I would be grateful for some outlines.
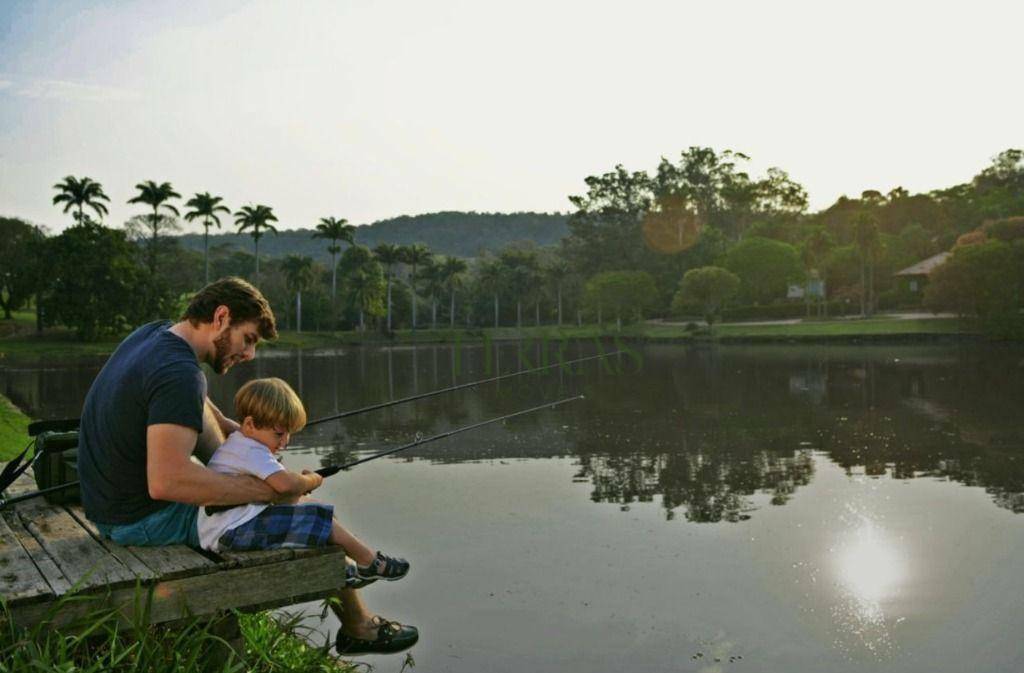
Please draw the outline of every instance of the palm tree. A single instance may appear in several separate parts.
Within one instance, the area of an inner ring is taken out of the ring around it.
[[[290,254],[282,261],[281,266],[285,274],[286,284],[290,290],[296,293],[296,331],[301,333],[301,325],[302,305],[301,301],[302,291],[310,288],[316,282],[317,270],[312,257]]]
[[[557,296],[557,323],[560,328],[562,325],[562,296],[563,284],[565,280],[571,272],[571,267],[565,259],[559,257],[552,261],[553,262],[544,268],[544,272],[548,279],[555,284]]]
[[[374,253],[378,261],[384,266],[386,278],[387,306],[387,332],[390,333],[392,328],[392,300],[391,289],[392,267],[404,259],[403,251],[399,246],[388,243],[381,243],[374,248]]]
[[[204,253],[205,283],[209,285],[209,265],[208,242],[209,229],[214,223],[219,230],[221,224],[217,212],[230,213],[230,209],[221,204],[222,197],[212,195],[208,192],[194,194],[193,198],[186,202],[186,207],[193,208],[183,216],[189,222],[197,218],[203,218],[204,234]]]
[[[499,295],[505,275],[505,270],[500,260],[496,259],[492,259],[482,263],[478,270],[478,280],[482,286],[493,294],[494,310],[494,328],[499,327]]]
[[[855,227],[855,241],[860,257],[861,294],[860,305],[862,317],[872,315],[874,311],[874,263],[880,247],[879,234],[877,220],[871,212],[859,212],[854,221]]]
[[[72,208],[77,208],[77,212],[74,217],[78,223],[83,223],[83,208],[87,206],[93,209],[101,219],[108,213],[108,209],[101,201],[111,201],[104,192],[101,184],[87,177],[77,178],[68,174],[62,181],[55,184],[53,188],[61,192],[53,197],[53,204],[66,203],[62,212],[66,213]]]
[[[432,257],[420,272],[420,277],[424,282],[426,291],[431,300],[432,308],[432,325],[431,329],[436,329],[437,323],[437,295],[445,289],[445,279],[443,273],[443,266],[440,258]]]
[[[356,227],[347,223],[347,219],[341,218],[328,217],[321,218],[320,223],[316,225],[316,231],[313,235],[313,239],[327,239],[331,241],[328,250],[332,256],[332,288],[331,297],[333,302],[336,297],[337,260],[336,255],[342,250],[337,241],[345,241],[350,245],[354,245],[354,235]]]
[[[359,319],[359,331],[365,331],[365,312],[368,306],[373,300],[373,294],[375,290],[373,280],[371,276],[365,271],[360,269],[349,275],[349,286],[351,293],[351,299],[358,309]]]
[[[463,274],[468,268],[466,262],[460,259],[453,257],[447,257],[441,266],[440,273],[444,281],[444,285],[449,289],[450,295],[450,328],[454,328],[455,314],[455,293],[457,288],[461,286],[463,279]]]
[[[249,229],[254,241],[255,259],[255,276],[257,285],[259,280],[259,266],[258,243],[265,230],[277,234],[276,228],[269,223],[278,221],[270,206],[261,205],[255,206],[244,206],[234,214],[236,225],[240,234]]]
[[[169,182],[165,182],[158,185],[154,181],[150,180],[138,184],[134,187],[140,191],[138,195],[128,200],[128,204],[141,203],[151,206],[153,210],[150,227],[152,233],[149,248],[148,263],[152,274],[156,273],[156,265],[157,245],[161,222],[159,210],[162,207],[172,213],[177,217],[180,213],[176,207],[166,202],[171,199],[180,197]]]
[[[418,280],[417,271],[419,266],[429,264],[432,258],[432,254],[427,246],[421,243],[417,243],[403,248],[403,262],[411,266],[410,287],[412,294],[412,330],[416,330],[417,311],[416,307],[417,303],[416,281]]]

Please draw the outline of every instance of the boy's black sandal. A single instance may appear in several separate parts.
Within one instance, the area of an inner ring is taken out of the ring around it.
[[[403,558],[389,557],[378,551],[375,559],[368,566],[357,566],[357,577],[363,581],[362,587],[379,579],[394,581],[402,578],[409,572],[410,563]]]
[[[390,621],[379,616],[374,616],[374,622],[378,627],[377,638],[373,640],[365,640],[346,635],[340,629],[336,637],[336,648],[339,655],[352,655],[376,653],[383,654],[398,652],[413,646],[418,640],[419,635],[417,627],[405,625]]]

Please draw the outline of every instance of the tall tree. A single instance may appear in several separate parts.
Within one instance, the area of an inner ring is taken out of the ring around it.
[[[125,232],[105,227],[86,218],[80,225],[68,228],[59,235],[45,240],[45,259],[52,268],[66,271],[51,275],[47,294],[42,299],[47,324],[61,323],[73,329],[81,340],[93,340],[105,334],[115,334],[137,323],[145,315],[144,297],[137,291],[147,275],[136,262],[134,246],[127,240]]]
[[[499,327],[500,321],[500,315],[499,296],[503,287],[503,283],[505,275],[505,269],[499,259],[486,259],[477,267],[477,278],[480,285],[485,291],[491,294],[493,298],[494,314],[494,328]]]
[[[273,213],[272,208],[264,205],[255,206],[244,206],[234,214],[236,225],[240,234],[248,230],[254,241],[255,261],[255,278],[257,285],[259,281],[259,240],[267,230],[277,235],[277,229],[270,223],[279,221]]]
[[[337,243],[342,240],[350,245],[354,245],[355,226],[350,224],[344,218],[326,217],[321,219],[320,223],[316,225],[316,231],[313,235],[313,239],[324,239],[332,241],[327,249],[331,254],[332,281],[331,292],[332,303],[336,299],[337,276],[337,255],[342,249]]]
[[[388,243],[381,243],[374,248],[374,253],[377,259],[383,267],[385,271],[386,285],[386,310],[387,314],[386,321],[387,333],[392,332],[392,296],[391,292],[392,272],[394,265],[400,263],[404,257],[403,251],[399,246]]]
[[[230,214],[230,209],[221,203],[223,199],[219,196],[213,196],[208,192],[194,194],[196,195],[184,204],[191,210],[185,214],[184,219],[190,222],[201,217],[204,228],[204,276],[206,285],[210,283],[209,264],[209,252],[208,239],[210,227],[214,225],[219,229],[221,225],[218,213],[222,212]]]
[[[12,320],[12,312],[22,307],[33,294],[37,292],[42,280],[40,276],[45,264],[40,250],[45,238],[41,229],[19,219],[0,217],[0,306],[3,310],[5,319]]]
[[[75,219],[77,223],[83,223],[84,214],[83,208],[88,207],[95,211],[100,220],[108,213],[108,208],[101,202],[110,200],[104,192],[101,184],[87,177],[77,178],[68,174],[62,181],[55,184],[53,188],[61,192],[53,197],[53,204],[65,203],[63,212],[67,213],[71,208],[77,208]]]
[[[447,257],[441,265],[440,273],[443,279],[444,284],[450,292],[450,328],[454,328],[455,314],[455,297],[456,291],[462,284],[464,278],[464,274],[468,267],[465,261],[455,257]]]
[[[382,268],[370,249],[359,244],[348,247],[343,253],[338,265],[344,278],[343,286],[348,308],[357,311],[360,329],[365,329],[365,315],[376,316],[384,315],[383,299],[385,288]]]
[[[403,262],[411,267],[411,274],[409,277],[409,283],[412,296],[412,328],[415,332],[417,325],[417,290],[416,283],[419,281],[418,272],[419,267],[429,263],[432,258],[432,254],[429,248],[425,245],[421,243],[417,243],[403,247]]]
[[[140,192],[136,196],[128,200],[129,204],[140,203],[150,206],[153,210],[151,217],[151,228],[152,234],[149,246],[148,264],[151,275],[156,275],[157,253],[161,220],[159,211],[161,207],[170,212],[176,217],[180,215],[178,209],[167,201],[180,197],[169,182],[158,184],[150,180],[138,184],[134,187]]]
[[[432,257],[430,261],[424,265],[420,272],[419,276],[423,283],[424,288],[431,301],[431,309],[432,313],[431,324],[431,329],[437,330],[437,299],[439,294],[445,290],[445,279],[443,271],[443,263],[440,257]]]
[[[557,325],[561,328],[563,317],[563,285],[565,281],[571,273],[572,269],[568,262],[559,256],[543,267],[542,271],[547,280],[555,286],[557,302]]]
[[[302,332],[302,292],[313,286],[317,280],[317,268],[312,257],[290,254],[281,262],[281,267],[284,272],[287,288],[296,295],[296,332]]]
[[[877,220],[873,213],[866,210],[858,214],[855,219],[856,243],[860,258],[861,289],[860,294],[860,312],[862,316],[874,315],[874,287],[875,265],[880,246],[879,234]]]

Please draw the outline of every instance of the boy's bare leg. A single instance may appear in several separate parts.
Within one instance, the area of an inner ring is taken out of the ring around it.
[[[331,535],[329,540],[332,545],[342,546],[348,556],[355,560],[358,565],[363,566],[369,565],[376,559],[376,553],[367,546],[360,540],[340,525],[337,520],[333,520]]]

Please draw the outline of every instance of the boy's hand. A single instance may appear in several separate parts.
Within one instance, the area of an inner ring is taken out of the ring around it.
[[[325,478],[314,471],[306,469],[302,469],[302,474],[312,484],[309,489],[310,492],[321,486]]]

